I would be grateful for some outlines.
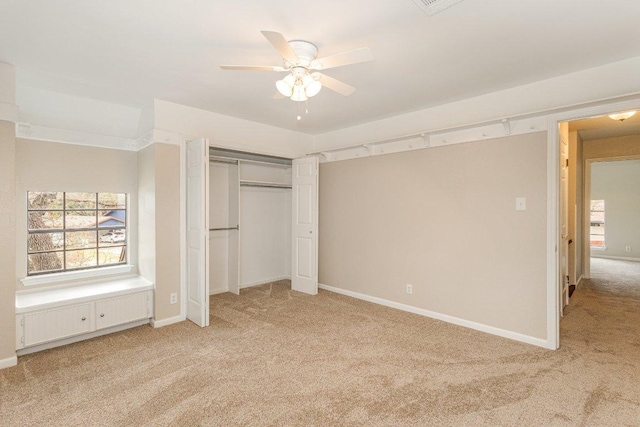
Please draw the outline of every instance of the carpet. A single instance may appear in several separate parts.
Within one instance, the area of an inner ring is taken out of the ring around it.
[[[640,424],[640,263],[594,259],[591,280],[583,281],[575,292],[561,322],[561,350],[551,351],[321,290],[316,297],[291,291],[288,280],[241,290],[241,296],[226,293],[211,297],[211,327],[201,329],[188,321],[157,329],[144,326],[54,349],[20,357],[17,366],[0,371],[0,423],[4,426],[344,426],[627,426]]]

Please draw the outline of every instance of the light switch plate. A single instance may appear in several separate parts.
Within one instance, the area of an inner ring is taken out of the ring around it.
[[[518,197],[517,199],[516,197],[516,211],[525,211],[526,209],[526,198],[522,197]]]

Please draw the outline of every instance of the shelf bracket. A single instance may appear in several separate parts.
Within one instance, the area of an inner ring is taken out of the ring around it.
[[[502,119],[502,123],[504,128],[505,135],[511,135],[511,123],[509,119]]]

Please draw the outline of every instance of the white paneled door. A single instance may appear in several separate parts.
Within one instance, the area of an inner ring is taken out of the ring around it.
[[[561,242],[561,261],[560,294],[560,316],[562,316],[564,307],[569,304],[569,229],[568,225],[569,211],[568,195],[569,191],[568,180],[569,170],[568,161],[569,157],[568,142],[562,134],[560,140],[560,212]]]
[[[209,200],[209,176],[208,139],[198,139],[187,142],[187,318],[198,325],[204,327],[209,325],[209,273],[208,250],[209,216],[208,212]]]
[[[292,171],[292,269],[292,289],[298,291],[314,295],[318,293],[318,159],[314,157],[293,160]]]

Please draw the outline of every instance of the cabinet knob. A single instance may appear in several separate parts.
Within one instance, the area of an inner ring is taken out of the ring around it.
[[[82,317],[81,320],[84,321],[86,320],[86,317]]]
[[[100,316],[101,318],[104,317],[104,313],[101,313]]]

